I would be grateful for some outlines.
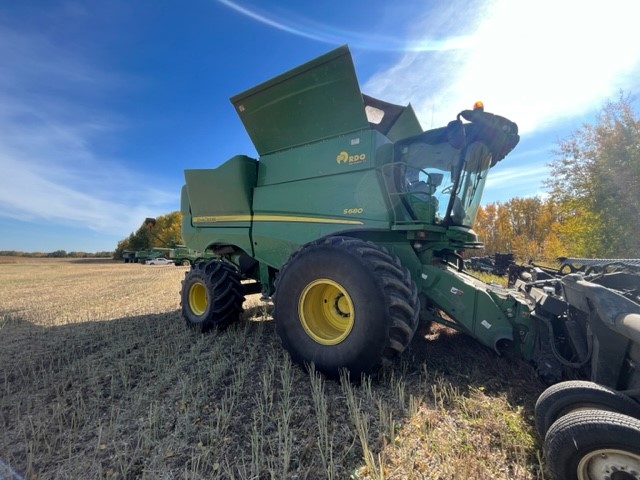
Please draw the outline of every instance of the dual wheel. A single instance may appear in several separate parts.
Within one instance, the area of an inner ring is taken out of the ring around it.
[[[342,368],[349,371],[352,379],[359,380],[361,373],[370,372],[386,360],[391,360],[402,352],[410,342],[417,327],[420,308],[416,287],[407,269],[402,266],[397,256],[372,243],[348,237],[330,237],[305,245],[291,256],[278,275],[274,303],[274,315],[277,331],[285,348],[296,362],[303,365],[314,364],[316,369],[332,377],[338,376]],[[182,291],[182,313],[188,324],[202,331],[225,327],[238,318],[242,308],[243,292],[239,273],[231,266],[219,260],[206,263],[198,263],[186,274]]]
[[[569,381],[554,385],[543,392],[536,403],[535,418],[537,431],[544,439],[544,450],[547,469],[554,480],[640,480],[640,404],[629,397],[612,389],[591,382],[581,381]]]

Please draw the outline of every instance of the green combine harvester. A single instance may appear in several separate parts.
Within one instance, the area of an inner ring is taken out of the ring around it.
[[[169,253],[171,249],[162,247],[154,247],[145,249],[135,252],[134,259],[134,263],[138,263],[143,264],[148,260],[156,258],[163,257],[168,258]]]
[[[519,142],[515,123],[479,109],[464,111],[446,127],[423,132],[411,106],[402,107],[361,94],[348,48],[340,48],[230,99],[260,155],[259,161],[244,155],[235,156],[215,169],[185,170],[186,184],[182,190],[183,239],[191,249],[215,252],[217,260],[198,265],[187,274],[182,291],[182,311],[188,322],[204,331],[216,327],[225,327],[239,317],[244,294],[257,292],[274,299],[276,326],[284,345],[297,362],[314,362],[317,369],[334,376],[347,367],[355,378],[402,352],[414,336],[420,313],[425,320],[439,307],[456,320],[454,327],[466,331],[498,352],[511,351],[528,358],[533,354],[534,340],[528,307],[497,288],[489,287],[462,273],[460,251],[480,246],[472,227],[489,170]],[[255,280],[243,285],[241,279]]]
[[[134,263],[135,259],[135,256],[136,252],[132,250],[123,250],[122,254],[122,258],[125,264],[126,263]]]
[[[276,330],[294,362],[310,364],[333,378],[346,368],[354,380],[400,354],[410,344],[419,323],[438,322],[472,336],[497,353],[531,361],[544,381],[556,383],[567,374],[589,378],[583,386],[557,384],[536,412],[540,433],[547,436],[547,454],[552,478],[640,478],[640,421],[619,405],[637,405],[640,394],[640,289],[636,275],[625,280],[625,292],[635,291],[635,297],[618,295],[618,282],[605,271],[600,277],[567,275],[566,279],[539,279],[529,271],[511,290],[487,284],[465,272],[462,251],[482,246],[472,229],[489,171],[519,143],[518,126],[504,117],[485,112],[482,103],[459,113],[446,127],[423,131],[411,106],[395,105],[361,94],[348,48],[344,46],[233,97],[231,101],[252,140],[260,160],[239,154],[214,169],[185,170],[186,183],[181,191],[182,236],[190,249],[213,252],[214,259],[194,264],[183,281],[180,307],[188,325],[201,331],[227,327],[240,317],[245,295],[255,293],[273,299]],[[589,297],[603,289],[616,310],[590,307]],[[589,431],[614,430],[618,443],[605,435],[588,433],[583,447],[565,440]],[[635,473],[599,477],[578,473],[592,468]],[[557,424],[586,407],[599,409],[592,415]],[[607,417],[609,410],[626,418]]]
[[[201,261],[209,259],[213,257],[213,255],[207,252],[201,252],[182,245],[177,245],[169,250],[169,258],[178,266],[189,266]]]

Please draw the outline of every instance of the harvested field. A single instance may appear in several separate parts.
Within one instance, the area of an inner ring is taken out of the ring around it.
[[[147,266],[101,261],[38,259],[0,257],[0,459],[25,478],[50,479],[195,479],[199,478],[242,479],[543,479],[532,417],[535,400],[543,388],[528,365],[512,359],[500,358],[471,339],[441,327],[419,332],[401,360],[355,385],[344,378],[339,383],[292,365],[276,334],[270,306],[248,296],[243,321],[224,332],[202,335],[187,329],[179,313],[179,290],[185,267]]]

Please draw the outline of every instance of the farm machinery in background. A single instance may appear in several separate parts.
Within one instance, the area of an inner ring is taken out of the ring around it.
[[[134,252],[126,250],[122,253],[126,264],[129,257],[133,256],[136,263],[144,264],[146,261],[161,257],[171,260],[177,266],[189,266],[195,263],[212,258],[213,254],[209,252],[201,252],[183,245],[175,245],[159,235],[153,230],[157,223],[155,218],[147,217],[144,221],[149,234],[166,247],[154,247]]]
[[[517,124],[485,111],[481,103],[461,112],[445,127],[423,131],[411,106],[395,105],[361,94],[348,48],[344,46],[231,98],[260,158],[237,155],[214,169],[185,170],[186,183],[181,190],[182,236],[189,249],[213,252],[214,259],[197,263],[186,273],[181,292],[181,312],[188,325],[201,331],[226,327],[239,319],[245,294],[258,293],[273,300],[276,331],[293,360],[335,377],[346,368],[354,379],[402,353],[412,339],[419,323],[435,321],[470,335],[500,355],[510,355],[533,363],[540,377],[555,389],[542,396],[536,413],[541,434],[546,435],[546,458],[552,478],[640,479],[640,421],[638,417],[640,330],[637,290],[632,294],[624,278],[633,283],[636,274],[574,272],[559,279],[539,279],[530,272],[520,271],[512,289],[485,283],[466,272],[461,251],[482,247],[472,228],[489,171],[519,143]],[[586,382],[565,384],[559,380],[584,374]]]
[[[140,250],[135,253],[135,263],[144,264],[148,260],[161,257],[168,258],[169,253],[171,249],[162,247],[152,247],[152,248]]]
[[[160,257],[165,257],[167,249],[161,248],[150,248],[136,251],[134,250],[124,250],[121,255],[124,263],[137,263],[144,264],[147,260]]]
[[[162,249],[149,248],[151,249],[133,250],[124,250],[121,255],[122,259],[124,263],[137,263],[144,264],[147,259],[156,258],[163,255]]]
[[[189,266],[201,261],[205,261],[214,257],[213,253],[207,252],[202,252],[187,247],[183,245],[177,245],[169,251],[169,258],[173,260],[176,266]]]
[[[124,250],[121,255],[122,259],[123,259],[124,263],[134,263],[136,251],[132,250]]]
[[[515,265],[515,258],[513,253],[494,253],[496,254],[479,257],[472,257],[464,261],[465,269],[475,271],[493,274],[495,275],[502,276],[506,275],[509,271],[510,266]]]
[[[138,251],[123,251],[122,256],[124,263],[137,263],[144,264],[146,261],[157,258],[166,258],[171,260],[177,266],[189,266],[197,262],[212,258],[213,254],[206,252],[202,253],[182,245],[178,245],[171,248],[159,247],[155,247]]]

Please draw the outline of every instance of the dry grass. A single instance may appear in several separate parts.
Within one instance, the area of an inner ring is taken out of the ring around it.
[[[268,308],[255,297],[247,298],[245,319],[226,332],[202,336],[186,328],[180,316],[178,290],[186,269],[97,262],[36,259],[0,259],[0,459],[31,479],[80,478],[360,479],[542,479],[531,417],[535,399],[542,389],[527,364],[498,357],[472,340],[442,327],[419,333],[402,360],[355,385],[344,378],[339,383],[293,365],[280,346]]]

